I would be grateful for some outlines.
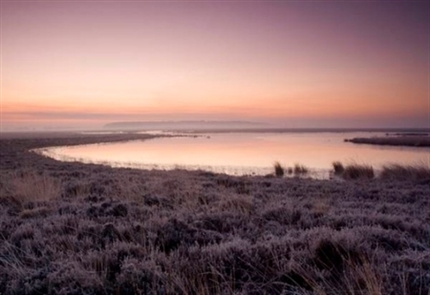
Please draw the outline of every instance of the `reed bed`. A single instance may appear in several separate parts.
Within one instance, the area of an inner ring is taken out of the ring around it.
[[[425,163],[417,163],[419,164],[409,165],[391,164],[383,166],[380,176],[382,179],[397,180],[421,180],[430,179],[430,165]]]

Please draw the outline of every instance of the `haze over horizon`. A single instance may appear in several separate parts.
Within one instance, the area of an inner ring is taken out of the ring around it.
[[[96,129],[115,121],[191,121],[195,120],[260,122],[288,128],[430,128],[429,68],[430,34],[430,5],[428,1],[292,1],[251,1],[169,1],[165,2],[129,1],[37,1],[1,1],[1,131],[32,129]]]

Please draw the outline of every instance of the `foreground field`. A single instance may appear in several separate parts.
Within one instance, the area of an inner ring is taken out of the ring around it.
[[[31,148],[129,139],[148,138],[143,135],[80,136],[74,135],[45,135],[31,138],[1,138],[0,144],[0,294],[427,294],[430,290],[430,178],[394,178],[339,181],[268,177],[234,177],[203,172],[171,171],[145,171],[72,163],[61,163],[27,151]]]

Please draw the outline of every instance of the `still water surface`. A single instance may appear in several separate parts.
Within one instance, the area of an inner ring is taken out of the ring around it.
[[[278,161],[286,167],[299,163],[311,168],[311,176],[326,178],[331,167],[332,161],[340,161],[344,163],[354,162],[363,164],[370,164],[377,169],[388,163],[411,164],[422,162],[429,163],[430,148],[396,147],[361,145],[345,142],[344,138],[380,136],[385,136],[384,133],[356,133],[225,133],[203,134],[198,137],[187,136],[183,137],[156,138],[149,140],[118,143],[97,144],[67,147],[55,147],[42,150],[41,153],[59,160],[106,164],[116,167],[127,167],[147,169],[167,169],[182,168],[195,170],[199,169],[236,175],[251,174],[263,175],[273,172],[273,162]]]

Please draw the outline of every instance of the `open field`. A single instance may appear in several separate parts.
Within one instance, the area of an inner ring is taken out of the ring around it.
[[[421,136],[413,135],[411,136],[407,136],[385,137],[379,137],[359,138],[347,139],[344,141],[360,144],[387,145],[388,146],[401,146],[424,147],[430,147],[430,136]]]
[[[59,162],[28,151],[28,149],[52,146],[151,138],[147,135],[126,134],[120,135],[101,135],[43,134],[38,136],[2,136],[0,140],[0,294],[373,294],[430,294],[430,180],[426,174],[403,170],[397,166],[387,167],[386,176],[374,179],[362,178],[355,180],[321,180],[274,177],[236,177],[199,171],[152,171],[112,168],[99,165]]]

